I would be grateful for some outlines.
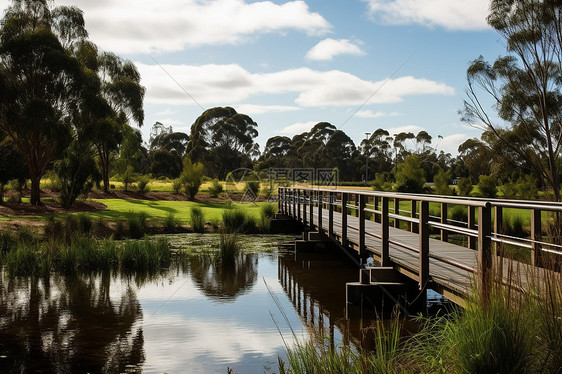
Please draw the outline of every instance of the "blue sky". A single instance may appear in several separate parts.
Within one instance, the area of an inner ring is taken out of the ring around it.
[[[103,49],[112,51],[135,62],[141,73],[147,90],[145,101],[145,122],[141,129],[146,140],[153,124],[157,121],[173,126],[174,130],[189,132],[189,127],[204,110],[216,106],[233,106],[237,111],[250,115],[258,124],[259,136],[257,141],[263,146],[269,137],[277,135],[291,136],[306,131],[318,122],[326,121],[342,129],[358,144],[367,133],[382,127],[392,132],[425,130],[434,136],[436,147],[455,154],[459,144],[469,137],[479,137],[481,131],[462,123],[457,112],[462,106],[466,84],[465,73],[470,61],[482,55],[490,61],[504,53],[505,49],[499,35],[486,26],[488,0],[308,0],[301,1],[200,0],[57,0],[54,5],[76,5],[84,11],[89,37]],[[3,10],[10,2],[0,0]]]

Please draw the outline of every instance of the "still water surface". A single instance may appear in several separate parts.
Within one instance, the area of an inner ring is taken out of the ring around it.
[[[239,373],[277,372],[277,357],[285,357],[286,345],[292,346],[296,339],[305,340],[311,328],[320,329],[335,342],[362,337],[361,328],[371,323],[365,319],[346,320],[345,282],[357,280],[357,271],[337,255],[297,255],[283,250],[294,238],[286,236],[243,236],[242,240],[244,251],[237,259],[235,266],[222,266],[213,260],[211,252],[216,251],[217,235],[186,234],[167,236],[174,247],[198,252],[181,265],[175,266],[160,274],[128,276],[110,273],[69,276],[53,275],[48,279],[34,277],[11,279],[2,271],[0,275],[0,372],[46,372],[77,373],[81,372],[208,373],[226,373],[228,367]]]

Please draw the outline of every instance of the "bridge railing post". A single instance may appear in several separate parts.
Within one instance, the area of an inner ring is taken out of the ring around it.
[[[328,211],[328,221],[329,219],[328,226],[328,235],[331,237],[333,234],[333,227],[334,213],[335,195],[333,192],[329,192]]]
[[[341,244],[345,246],[347,243],[347,205],[348,197],[347,193],[343,192],[342,191],[341,206],[342,204],[341,219],[341,226],[342,224],[341,231],[342,229],[341,238]]]
[[[492,244],[491,237],[492,233],[491,218],[491,209],[489,206],[479,207],[478,241],[478,289],[480,302],[485,306],[489,305],[490,297],[490,293],[492,285]]]
[[[324,199],[323,198],[324,192],[322,191],[318,191],[317,195],[318,203],[318,222],[317,224],[318,230],[321,234],[323,232],[323,228],[322,221],[323,217],[322,216]]]
[[[494,236],[497,240],[499,238],[498,234],[499,235],[503,233],[503,208],[500,206],[495,206],[494,209]],[[503,256],[501,246],[503,245],[497,241],[495,244],[495,251],[497,256]]]
[[[383,195],[381,205],[381,215],[380,219],[381,225],[381,266],[390,266],[389,245],[389,199]]]
[[[532,266],[542,266],[541,255],[541,243],[540,245],[542,228],[541,221],[541,211],[538,209],[533,209],[531,212],[531,240],[533,241],[531,245],[532,246],[531,253],[531,262]]]
[[[291,199],[292,205],[292,217],[296,219],[297,215],[296,207],[297,205],[297,198],[295,189],[292,189],[292,201]]]
[[[467,206],[468,220],[468,229],[473,230],[476,228],[475,215],[475,207],[471,206]],[[468,248],[472,249],[476,249],[477,239],[472,236],[468,235]]]
[[[400,215],[400,199],[396,198],[394,200],[394,214],[396,215]],[[396,217],[394,220],[394,227],[396,228],[400,228],[400,222]]]
[[[417,205],[417,201],[415,200],[411,200],[411,208],[410,206],[411,215],[410,213],[411,218],[415,218],[416,217]],[[411,222],[410,225],[410,231],[412,232],[416,232],[416,224],[413,222]]]
[[[419,224],[419,288],[423,289],[426,285],[429,279],[429,236],[430,230],[429,223],[429,205],[428,201],[420,201]]]
[[[366,196],[362,194],[359,194],[358,208],[359,228],[359,248],[360,256],[363,258],[367,257],[367,253],[365,239],[365,216]]]
[[[307,198],[307,191],[303,189],[303,201],[302,205],[303,211],[303,223],[306,227],[307,221],[307,207],[308,203]]]
[[[295,189],[295,192],[297,204],[297,217],[298,221],[301,221],[302,214],[301,211],[302,211],[301,206],[301,193],[300,189]]]
[[[442,224],[447,224],[448,220],[448,204],[446,203],[441,203],[441,205],[440,220]],[[447,242],[448,240],[448,231],[445,229],[441,229],[440,232],[441,241]]]
[[[314,229],[314,202],[315,196],[314,190],[311,189],[310,192],[310,198],[308,203],[309,209],[307,210],[309,210],[308,214],[310,217],[309,222],[310,220],[310,227],[313,231]]]

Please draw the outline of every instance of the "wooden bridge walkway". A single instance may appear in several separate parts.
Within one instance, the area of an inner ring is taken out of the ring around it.
[[[427,287],[434,289],[448,298],[462,305],[477,285],[481,298],[485,301],[493,279],[500,281],[498,274],[502,272],[502,283],[525,288],[528,276],[535,273],[544,251],[558,253],[558,246],[541,241],[541,211],[562,211],[562,203],[518,202],[502,200],[466,199],[461,198],[343,190],[279,188],[279,207],[281,213],[300,221],[311,230],[318,231],[335,241],[341,246],[352,250],[361,258],[373,257],[383,266],[390,266],[404,275],[418,282],[420,289]],[[502,234],[502,208],[515,206],[531,211],[531,239],[511,237]],[[518,245],[531,251],[531,265],[498,256],[502,244]],[[466,224],[448,219],[447,208],[450,204],[467,206],[468,218]],[[467,236],[468,247],[449,242],[450,232]],[[441,217],[429,217],[429,203],[440,204]],[[409,200],[410,212],[400,211],[400,201]],[[429,237],[431,228],[439,234],[439,239]],[[401,221],[406,223],[407,229],[399,229]],[[394,202],[392,213],[389,208],[389,202]],[[492,221],[492,208],[495,214]]]

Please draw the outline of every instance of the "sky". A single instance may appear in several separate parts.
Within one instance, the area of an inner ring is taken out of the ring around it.
[[[318,122],[329,122],[349,135],[358,146],[367,133],[382,127],[391,133],[427,131],[434,139],[433,146],[455,155],[459,144],[468,138],[480,136],[481,130],[462,122],[458,113],[466,96],[466,70],[471,61],[481,56],[491,61],[506,52],[500,36],[487,25],[488,0],[188,0],[59,0],[54,5],[73,5],[83,10],[90,39],[102,49],[113,52],[135,63],[142,76],[142,84],[146,87],[144,123],[140,129],[146,142],[155,121],[188,133],[191,125],[204,110],[218,106],[230,106],[252,118],[258,125],[258,142],[263,148],[268,138],[278,135],[291,136],[307,131]],[[11,2],[0,0],[0,8],[5,9]]]

